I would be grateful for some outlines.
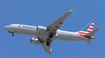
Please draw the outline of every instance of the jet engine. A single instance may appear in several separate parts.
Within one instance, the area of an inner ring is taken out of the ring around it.
[[[37,38],[32,38],[30,42],[33,44],[41,44],[40,40]]]
[[[37,26],[37,31],[40,33],[45,32],[47,28],[42,26]]]

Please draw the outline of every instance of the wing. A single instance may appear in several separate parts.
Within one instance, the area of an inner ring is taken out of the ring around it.
[[[55,31],[60,28],[60,25],[61,27],[64,21],[72,12],[74,7],[73,6],[71,10],[70,10],[61,17],[56,21],[47,27],[48,30],[55,30]]]
[[[44,46],[45,51],[49,53],[51,56],[51,51],[50,46],[46,45],[46,41],[42,43],[43,48]]]
[[[61,17],[56,21],[47,27],[47,29],[49,36],[44,36],[46,37],[39,36],[40,40],[43,40],[43,41],[42,45],[46,51],[47,52],[51,55],[51,51],[50,47],[53,37],[56,33],[57,29],[59,29],[63,23],[66,18],[72,13],[73,9],[73,8],[70,10]],[[42,39],[46,39],[44,40]],[[50,32],[49,33],[49,31],[50,31]]]

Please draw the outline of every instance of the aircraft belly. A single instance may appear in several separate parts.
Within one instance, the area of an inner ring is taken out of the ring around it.
[[[37,35],[36,31],[34,30],[24,30],[24,32],[22,32],[23,34],[32,35],[34,36]]]
[[[57,34],[55,38],[61,40],[74,41],[82,40],[84,39],[80,37],[75,35],[76,34],[69,35],[71,34],[66,35],[68,34],[64,35],[66,34],[58,34],[58,36]]]
[[[72,37],[74,36],[70,35],[71,36],[63,34],[59,34],[55,36],[57,37],[55,38],[62,40],[69,40],[74,38]]]
[[[73,41],[77,41],[82,40],[84,39],[74,36],[65,36],[67,37],[63,36],[65,37],[61,36],[56,36],[56,39],[62,40]]]

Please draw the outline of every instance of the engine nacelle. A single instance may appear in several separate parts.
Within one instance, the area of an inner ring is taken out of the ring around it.
[[[92,35],[91,39],[95,39],[94,35],[93,37]]]
[[[41,26],[37,26],[37,31],[40,33],[44,32],[48,29],[45,27]]]
[[[33,44],[41,44],[40,40],[37,38],[32,38],[30,42]]]

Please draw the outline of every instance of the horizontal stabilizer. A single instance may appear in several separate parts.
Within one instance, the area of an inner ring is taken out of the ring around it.
[[[100,29],[98,28],[96,29],[91,32],[87,34],[86,35],[86,36],[91,37]],[[87,39],[86,41],[90,46],[91,42],[91,38],[89,39]]]
[[[86,40],[89,45],[91,44],[91,39],[87,40]]]
[[[91,32],[85,35],[91,37],[92,36],[100,29],[98,28],[96,29]]]

